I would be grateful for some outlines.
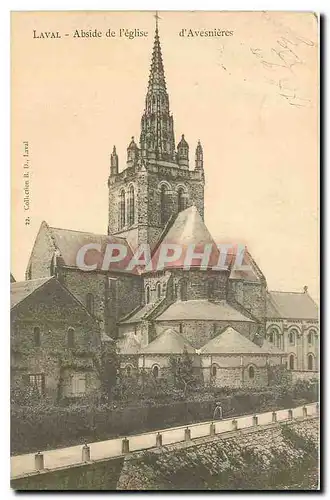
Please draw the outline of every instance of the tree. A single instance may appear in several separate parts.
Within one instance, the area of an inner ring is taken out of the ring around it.
[[[117,383],[117,378],[120,366],[119,356],[117,351],[115,342],[111,341],[104,343],[99,347],[95,350],[94,357],[93,361],[99,377],[101,385],[101,391],[102,397],[108,401],[112,400],[113,390]]]
[[[170,369],[172,373],[174,381],[175,386],[183,389],[183,395],[185,398],[188,387],[190,387],[195,380],[195,377],[193,371],[193,360],[185,348],[182,355],[180,356],[171,355],[170,360]]]

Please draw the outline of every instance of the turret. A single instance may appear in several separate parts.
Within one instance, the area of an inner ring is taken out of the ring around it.
[[[203,170],[203,151],[202,146],[200,141],[198,141],[195,154],[195,170]]]
[[[127,160],[128,166],[134,166],[138,158],[139,150],[134,140],[134,138],[132,135],[131,141],[127,149]]]
[[[118,156],[116,152],[116,148],[117,147],[113,146],[113,152],[111,153],[110,162],[110,176],[113,176],[118,174],[118,166],[119,168]]]
[[[182,135],[182,137],[177,147],[177,160],[180,167],[189,168],[189,146],[184,137],[184,135]]]

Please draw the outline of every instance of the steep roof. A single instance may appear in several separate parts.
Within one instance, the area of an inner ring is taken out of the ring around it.
[[[190,245],[194,245],[194,253],[203,252],[205,245],[211,245],[211,252],[208,267],[216,266],[219,260],[219,250],[217,246],[195,206],[191,206],[180,212],[169,227],[166,233],[162,237],[161,241],[159,241],[152,256],[152,269],[156,269],[158,262],[162,245],[178,245],[183,250],[180,256],[176,261],[165,263],[165,269],[172,268],[182,268],[183,266],[187,250]],[[201,259],[193,259],[190,267],[200,267]]]
[[[318,307],[308,293],[304,292],[289,292],[269,291],[267,298],[267,318],[308,319],[318,319]]]
[[[188,301],[178,301],[172,304],[161,314],[156,319],[156,321],[185,320],[200,320],[236,321],[253,322],[253,320],[244,315],[229,305],[226,301],[212,302],[205,300],[192,300]]]
[[[182,354],[186,349],[188,353],[194,353],[196,352],[194,348],[179,334],[173,329],[169,328],[161,334],[149,344],[147,346],[140,349],[139,354]]]
[[[11,308],[12,308],[21,302],[34,292],[41,287],[46,283],[52,279],[56,279],[53,277],[45,277],[47,278],[42,278],[31,280],[19,282],[12,282],[10,286],[10,294]]]
[[[219,335],[211,340],[200,349],[201,354],[264,354],[267,352],[242,335],[236,330],[231,327],[229,327]]]
[[[107,235],[103,235],[87,232],[66,229],[56,228],[48,226],[52,238],[55,245],[59,252],[64,265],[69,266],[76,267],[76,260],[78,251],[84,246],[88,244],[96,244],[101,245],[101,252],[94,250],[89,250],[86,252],[85,261],[87,265],[97,263],[97,268],[100,269],[102,265],[106,247],[108,243],[123,245],[127,250],[126,258],[119,262],[112,262],[110,269],[117,271],[124,271],[133,254],[132,250],[127,241],[123,238]]]

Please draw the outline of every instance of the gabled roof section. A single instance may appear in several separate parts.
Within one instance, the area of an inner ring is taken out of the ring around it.
[[[193,354],[197,351],[178,333],[172,328],[166,330],[155,339],[149,344],[145,347],[140,349],[139,354],[182,354],[185,350],[189,353]]]
[[[56,279],[53,277],[45,277],[47,278],[42,278],[31,280],[19,282],[15,282],[11,283],[10,298],[11,304],[11,308],[16,306],[41,287],[52,279]]]
[[[87,250],[85,257],[85,263],[89,265],[97,263],[97,269],[101,269],[107,244],[116,244],[123,245],[126,250],[126,256],[122,261],[116,262],[112,262],[110,269],[117,272],[125,272],[126,267],[133,254],[132,250],[129,245],[126,239],[115,236],[107,235],[103,235],[87,232],[51,227],[49,226],[50,233],[55,245],[59,252],[59,257],[63,265],[73,267],[77,267],[76,261],[78,251],[87,244],[94,244],[101,245],[101,252],[94,250]]]
[[[70,291],[57,280],[55,276],[49,276],[51,277],[42,278],[20,282],[11,283],[11,310],[20,305],[25,300],[29,298],[34,294],[39,294],[38,302],[42,302],[44,294],[50,294],[47,291],[47,286],[51,284],[58,287],[65,295],[66,293],[67,300],[71,300],[82,308],[89,317],[92,318],[95,323],[97,323],[96,319],[88,310],[83,303],[78,300]],[[50,293],[54,293],[55,288],[53,287]]]
[[[318,320],[319,317],[317,304],[313,300],[307,292],[288,292],[270,291],[267,296],[267,318],[299,319],[307,319]]]
[[[200,349],[201,354],[265,354],[266,352],[261,348],[257,345],[242,335],[236,330],[231,327],[229,327],[216,337],[212,339]]]
[[[240,321],[253,323],[253,320],[243,314],[235,309],[225,301],[213,302],[206,300],[192,300],[188,301],[178,301],[172,304],[161,314],[156,319],[156,321],[169,321],[174,320],[178,321],[185,320],[199,320],[222,321]]]

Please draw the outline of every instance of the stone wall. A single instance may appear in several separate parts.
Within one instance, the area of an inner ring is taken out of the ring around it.
[[[66,373],[68,380],[72,372],[89,371],[90,373],[86,381],[86,388],[87,392],[97,387],[96,377],[88,356],[92,354],[92,350],[100,344],[100,338],[98,326],[94,319],[79,304],[54,278],[39,291],[27,298],[12,310],[11,319],[11,356],[12,384],[26,384],[26,375],[45,374],[45,394],[54,399],[58,397],[58,388],[62,375],[60,361],[60,357],[69,357],[75,367]],[[74,328],[74,348],[68,348],[68,328]],[[40,345],[36,345],[34,331],[35,327],[40,329]],[[73,361],[77,353],[84,354],[84,361]],[[38,292],[41,297],[37,296]]]
[[[137,452],[126,457],[117,486],[117,490],[244,490],[255,489],[259,490],[286,489],[296,486],[295,481],[305,481],[307,473],[313,468],[317,468],[318,427],[319,423],[317,418],[310,418],[303,421],[297,421],[290,424],[273,424],[266,427],[230,432],[224,435],[198,439],[192,442],[181,443],[145,452]],[[317,483],[307,485],[307,489],[317,489]]]

